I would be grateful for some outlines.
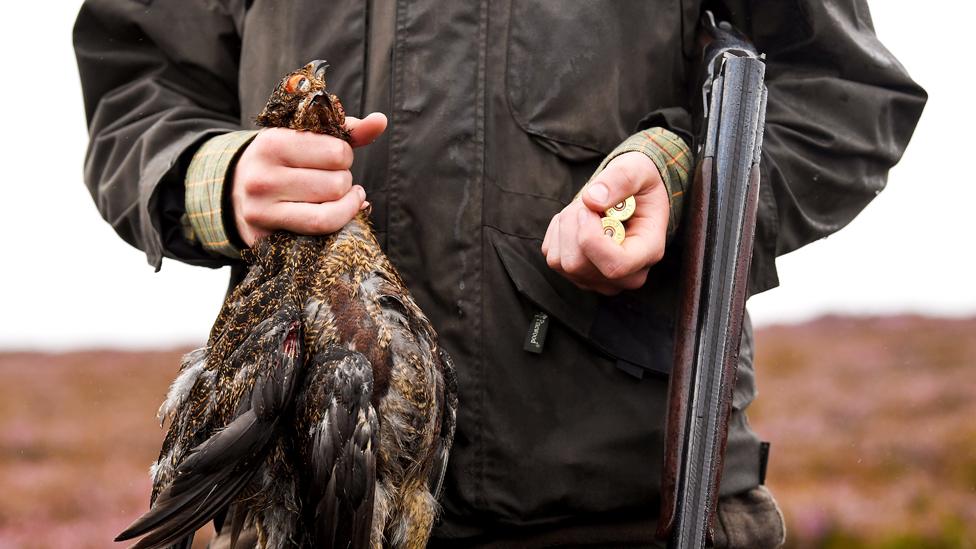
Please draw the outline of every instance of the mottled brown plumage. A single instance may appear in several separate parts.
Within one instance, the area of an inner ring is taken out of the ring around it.
[[[374,238],[364,212],[338,232],[327,237],[309,237],[280,232],[261,240],[246,255],[251,267],[244,281],[228,296],[212,330],[207,347],[187,355],[159,416],[171,422],[158,462],[153,467],[153,508],[119,537],[123,540],[145,535],[136,547],[188,546],[193,531],[210,519],[229,525],[235,534],[255,527],[261,547],[425,547],[436,513],[436,500],[453,437],[457,401],[453,365],[438,345],[435,333]],[[316,61],[282,79],[258,119],[259,124],[318,132],[348,139],[341,103],[325,91],[325,63]]]

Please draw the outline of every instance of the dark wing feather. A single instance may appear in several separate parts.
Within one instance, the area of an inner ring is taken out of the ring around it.
[[[193,532],[180,541],[172,545],[171,545],[169,549],[191,549],[193,544],[194,536]]]
[[[205,495],[199,505],[194,506],[195,500],[188,500],[190,504],[170,520],[151,530],[146,529],[147,535],[134,545],[132,549],[162,549],[192,534],[209,521],[212,516],[227,506],[233,499],[247,484],[254,473],[229,478],[223,485],[213,487],[211,491]],[[141,534],[135,533],[128,538],[118,537],[117,541],[131,538]]]
[[[379,429],[378,418],[371,402],[373,380],[372,367],[362,354],[333,347],[313,359],[299,402],[299,435],[305,438],[301,450],[307,480],[305,501],[309,503],[305,518],[309,525],[311,547],[368,547],[372,525]]]
[[[134,546],[139,549],[163,548],[184,538],[225,510],[259,469],[277,432],[278,421],[293,397],[302,366],[300,322],[292,322],[263,324],[270,329],[261,339],[268,347],[259,360],[268,364],[257,367],[260,374],[255,381],[248,400],[249,407],[228,425],[196,447],[176,469],[172,481],[157,497],[151,510],[116,537],[118,542],[149,534]]]
[[[230,539],[230,549],[236,549],[240,536],[243,531],[249,514],[249,510],[241,505],[236,505],[232,512],[231,530]]]
[[[447,469],[449,455],[451,450],[455,433],[458,402],[456,374],[454,364],[448,353],[442,349],[438,349],[438,354],[443,382],[443,391],[442,414],[440,421],[440,430],[433,463],[428,480],[428,488],[436,500],[440,498]]]
[[[225,428],[196,448],[177,470],[173,481],[157,498],[152,509],[117,537],[117,542],[152,532],[135,547],[162,547],[179,539],[188,528],[191,533],[213,518],[224,506],[253,475],[256,470],[254,457],[261,452],[273,433],[268,424],[259,421],[254,410],[249,410]]]

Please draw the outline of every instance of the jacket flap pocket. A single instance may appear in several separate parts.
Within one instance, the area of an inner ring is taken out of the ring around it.
[[[549,268],[537,247],[539,242],[492,232],[491,240],[506,272],[520,294],[547,313],[576,335],[605,354],[617,359],[621,368],[640,378],[645,370],[666,373],[670,371],[672,344],[671,323],[668,319],[654,313],[653,308],[645,305],[637,292],[627,292],[610,298],[579,289],[563,277]]]
[[[543,147],[570,161],[581,162],[602,158],[634,131],[637,122],[648,113],[666,106],[687,104],[684,73],[686,62],[681,51],[683,8],[681,0],[658,0],[630,2],[615,0],[514,0],[510,5],[505,82],[509,107],[517,124]]]
[[[578,336],[587,338],[598,304],[595,294],[579,290],[567,280],[548,268],[541,253],[536,247],[536,241],[496,233],[491,240],[506,271],[519,293],[557,319]]]

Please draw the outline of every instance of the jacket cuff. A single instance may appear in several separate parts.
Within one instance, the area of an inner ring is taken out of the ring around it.
[[[604,159],[594,174],[600,173],[614,158],[628,152],[640,152],[649,157],[659,170],[669,198],[670,210],[667,233],[669,239],[673,236],[679,225],[683,210],[683,198],[688,186],[692,167],[692,156],[690,148],[683,139],[676,134],[661,127],[655,127],[634,134],[622,143]]]
[[[230,237],[231,231],[224,225],[225,205],[224,187],[237,160],[244,149],[257,135],[258,131],[235,131],[210,138],[195,153],[187,170],[184,182],[185,188],[185,213],[181,220],[184,236],[189,242],[197,242],[208,252],[234,258],[240,258],[240,250]]]

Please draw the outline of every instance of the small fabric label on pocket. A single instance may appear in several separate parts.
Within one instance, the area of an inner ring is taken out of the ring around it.
[[[541,354],[542,352],[549,324],[549,315],[540,311],[535,313],[529,324],[523,347],[525,351],[537,354]]]

